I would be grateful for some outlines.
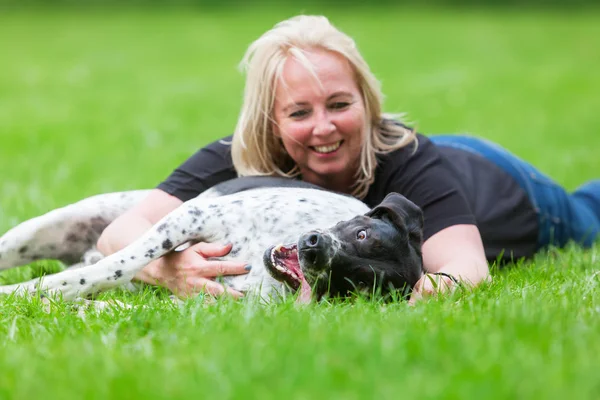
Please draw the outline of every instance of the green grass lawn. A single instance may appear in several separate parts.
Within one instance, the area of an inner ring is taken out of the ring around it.
[[[109,294],[142,307],[80,318],[70,304],[11,298],[0,299],[0,399],[235,398],[281,399],[452,398],[600,398],[600,245],[586,252],[575,248],[543,254],[532,261],[494,272],[494,284],[416,305],[371,303],[319,304],[300,309],[288,304],[263,307],[244,302],[222,301],[210,306],[195,298],[179,309],[148,290],[139,295]],[[243,77],[235,68],[248,44],[277,21],[300,12],[326,12],[312,7],[280,10],[250,8],[236,11],[160,10],[141,12],[20,12],[0,14],[0,234],[24,220],[94,193],[153,187],[201,145],[232,132],[241,100]],[[469,132],[494,140],[527,159],[570,189],[600,174],[600,12],[573,14],[541,12],[410,10],[387,8],[327,10],[335,24],[354,36],[363,54],[383,83],[387,112],[403,112],[424,133]],[[34,269],[5,273],[3,281],[27,277]]]

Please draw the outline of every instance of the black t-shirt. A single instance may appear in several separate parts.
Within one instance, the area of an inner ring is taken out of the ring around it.
[[[488,160],[478,155],[455,148],[440,146],[439,151],[448,162],[448,168],[452,170],[468,200],[470,208],[475,216],[481,234],[488,259],[495,260],[501,254],[504,261],[532,256],[538,250],[538,239],[539,229],[537,213],[527,194],[510,175]]]
[[[379,155],[375,178],[363,202],[372,208],[380,203],[389,192],[396,192],[402,194],[421,208],[424,214],[424,241],[445,228],[459,224],[476,224],[480,230],[488,260],[496,260],[500,254],[505,259],[531,256],[537,248],[537,217],[526,194],[509,175],[484,158],[461,150],[436,146],[426,137],[419,134],[417,148],[412,144],[387,154]],[[231,157],[231,136],[200,149],[171,174],[158,188],[184,201],[191,199],[214,185],[237,176]]]

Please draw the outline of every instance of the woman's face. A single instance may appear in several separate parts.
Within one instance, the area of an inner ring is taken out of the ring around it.
[[[318,80],[294,57],[289,57],[284,64],[281,79],[276,83],[273,130],[276,136],[280,137],[287,152],[299,167],[305,181],[340,190],[331,184],[350,184],[358,167],[365,123],[365,111],[363,99],[354,78],[353,70],[347,60],[339,54],[322,50],[311,50],[304,53],[314,68]]]

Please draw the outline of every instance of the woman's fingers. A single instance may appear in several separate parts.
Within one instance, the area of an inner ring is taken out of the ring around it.
[[[217,296],[230,295],[237,299],[238,298],[243,297],[243,294],[231,288],[226,287],[212,280],[204,279],[204,286],[200,287],[201,290],[198,292],[203,292],[211,295],[217,297]]]
[[[221,257],[227,255],[231,250],[232,244],[205,243],[201,242],[194,245],[189,248],[179,252],[173,252],[163,257],[163,267],[161,271],[161,281],[179,297],[190,297],[202,292],[215,296],[221,296],[227,294],[237,298],[244,297],[241,292],[226,287],[213,280],[217,277],[231,275],[239,275],[248,273],[251,269],[246,262],[239,261],[211,260],[210,257]]]
[[[192,251],[201,257],[194,256],[195,260],[186,269],[196,269],[196,274],[206,277],[212,278],[225,275],[239,275],[248,273],[251,268],[247,263],[239,261],[205,260],[211,257],[221,257],[227,255],[231,250],[232,244],[227,244],[209,243],[201,242],[184,251],[188,252]]]
[[[409,305],[413,305],[420,300],[424,298],[443,293],[454,287],[454,282],[449,278],[445,276],[432,274],[424,274],[416,284],[409,300]]]
[[[229,275],[239,275],[248,273],[252,267],[243,262],[235,261],[204,261],[201,265],[191,267],[194,268],[198,268],[198,273],[201,273],[202,276],[212,278],[220,276]]]
[[[199,242],[190,248],[198,254],[205,258],[216,257],[222,257],[226,255],[231,251],[232,245],[231,243],[226,244],[214,243]]]
[[[179,298],[186,298],[195,296],[201,293],[205,293],[217,297],[225,295],[230,295],[237,299],[244,296],[242,293],[231,288],[226,287],[212,280],[198,277],[193,279],[191,278],[186,279],[185,282],[180,282],[182,287],[178,287],[176,290],[172,290]]]

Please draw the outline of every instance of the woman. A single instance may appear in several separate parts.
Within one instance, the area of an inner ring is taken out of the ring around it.
[[[219,182],[243,175],[278,175],[310,182],[331,190],[352,194],[374,207],[390,192],[399,192],[422,208],[425,217],[423,260],[427,274],[417,284],[412,299],[464,282],[475,285],[489,278],[488,259],[529,256],[549,243],[561,245],[572,239],[589,246],[598,234],[600,225],[600,181],[592,182],[571,196],[530,166],[494,145],[474,138],[448,136],[427,139],[381,112],[382,94],[377,81],[358,51],[352,39],[335,28],[323,17],[300,16],[280,23],[252,43],[243,60],[247,73],[244,101],[233,137],[209,145],[192,156],[142,202],[110,225],[99,240],[98,247],[105,255],[119,250],[180,204]],[[226,255],[232,246],[200,243],[185,251],[168,255],[152,263],[136,277],[143,281],[163,285],[180,295],[189,295],[202,290],[215,295],[227,292],[237,297],[242,294],[223,287],[211,279],[219,275],[245,273],[250,267],[238,262],[209,261],[207,258]]]

